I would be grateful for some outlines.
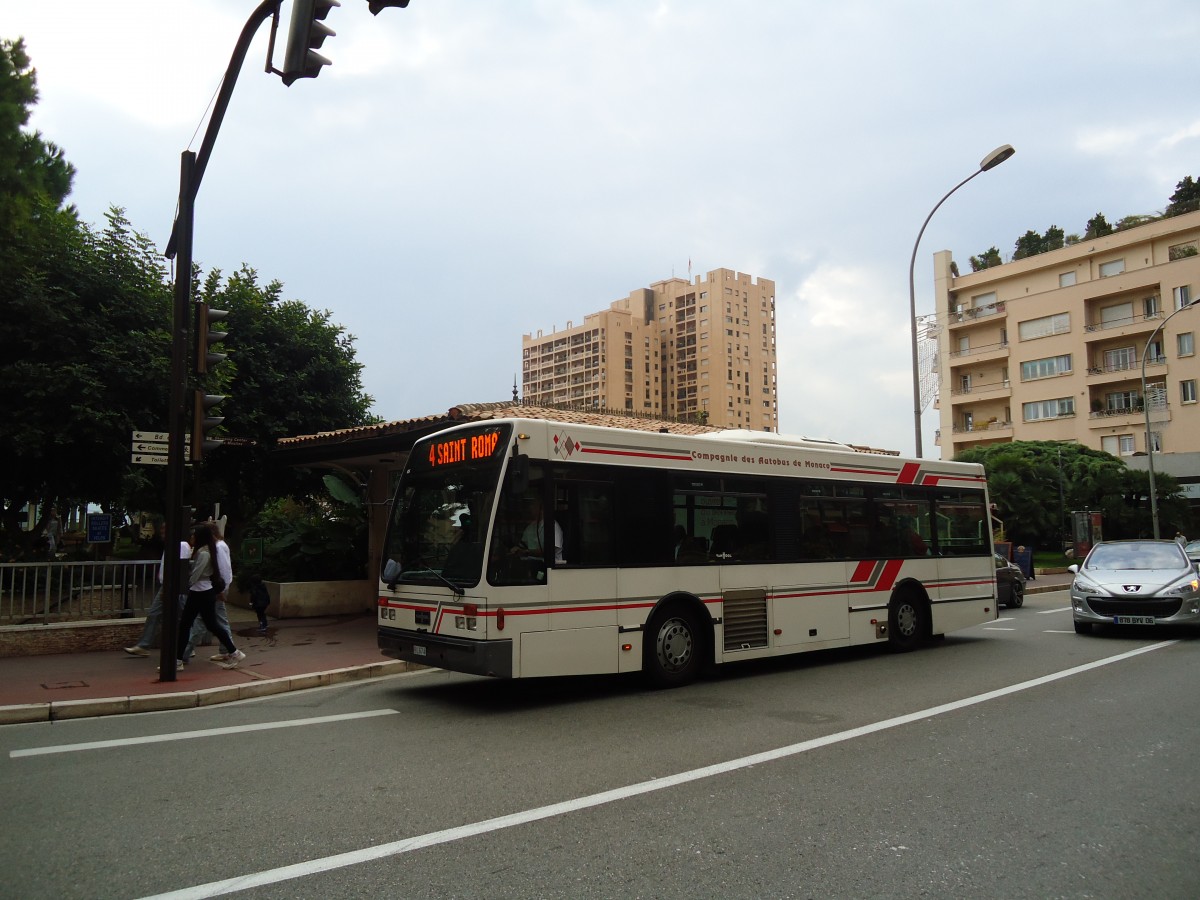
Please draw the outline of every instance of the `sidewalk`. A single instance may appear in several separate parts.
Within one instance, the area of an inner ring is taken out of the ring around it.
[[[149,657],[132,657],[117,646],[110,651],[0,658],[0,725],[201,706],[407,671],[409,664],[382,656],[378,648],[376,619],[370,615],[326,617],[272,621],[266,636],[259,636],[253,613],[229,606],[235,644],[248,655],[237,669],[225,670],[208,658],[221,650],[217,645],[198,647],[194,659],[170,682],[158,681],[159,650],[152,650]]]

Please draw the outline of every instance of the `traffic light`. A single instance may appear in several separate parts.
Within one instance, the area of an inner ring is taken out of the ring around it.
[[[212,395],[196,389],[193,400],[193,424],[191,438],[191,461],[200,463],[205,453],[215,449],[224,442],[220,439],[207,437],[207,432],[223,423],[225,417],[208,415],[211,409],[226,399],[225,395]]]
[[[288,85],[300,78],[316,78],[324,66],[332,64],[330,60],[315,52],[323,43],[326,38],[337,34],[323,22],[331,9],[340,5],[339,0],[293,0],[293,5],[283,69],[281,73],[284,84]]]
[[[228,336],[227,332],[211,330],[211,323],[226,318],[229,313],[225,310],[215,310],[210,308],[206,302],[198,304],[195,368],[196,374],[207,374],[211,368],[226,359],[228,355],[211,350],[211,345],[221,342]]]
[[[378,15],[381,10],[387,8],[406,8],[410,0],[369,0],[369,10],[374,15]]]

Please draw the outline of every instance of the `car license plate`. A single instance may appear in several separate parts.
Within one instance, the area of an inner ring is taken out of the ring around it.
[[[1116,616],[1114,619],[1115,624],[1122,625],[1155,625],[1155,618],[1151,616]]]
[[[414,645],[413,652],[415,656],[427,656],[427,650],[424,646],[418,645]]]

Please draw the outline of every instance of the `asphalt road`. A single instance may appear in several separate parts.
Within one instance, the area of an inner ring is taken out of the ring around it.
[[[0,896],[19,898],[213,896],[237,890],[254,898],[741,897],[1200,897],[1195,845],[1200,828],[1200,706],[1194,698],[1200,641],[1188,634],[1128,630],[1079,637],[1072,632],[1065,591],[1034,595],[995,623],[954,634],[919,652],[839,651],[725,668],[717,677],[677,691],[648,692],[633,678],[499,682],[433,671],[201,709],[0,728]]]

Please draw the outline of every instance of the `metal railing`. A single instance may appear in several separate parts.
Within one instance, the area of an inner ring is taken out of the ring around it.
[[[130,561],[76,562],[30,562],[0,563],[0,626],[124,618],[144,615],[156,592],[158,559]]]

